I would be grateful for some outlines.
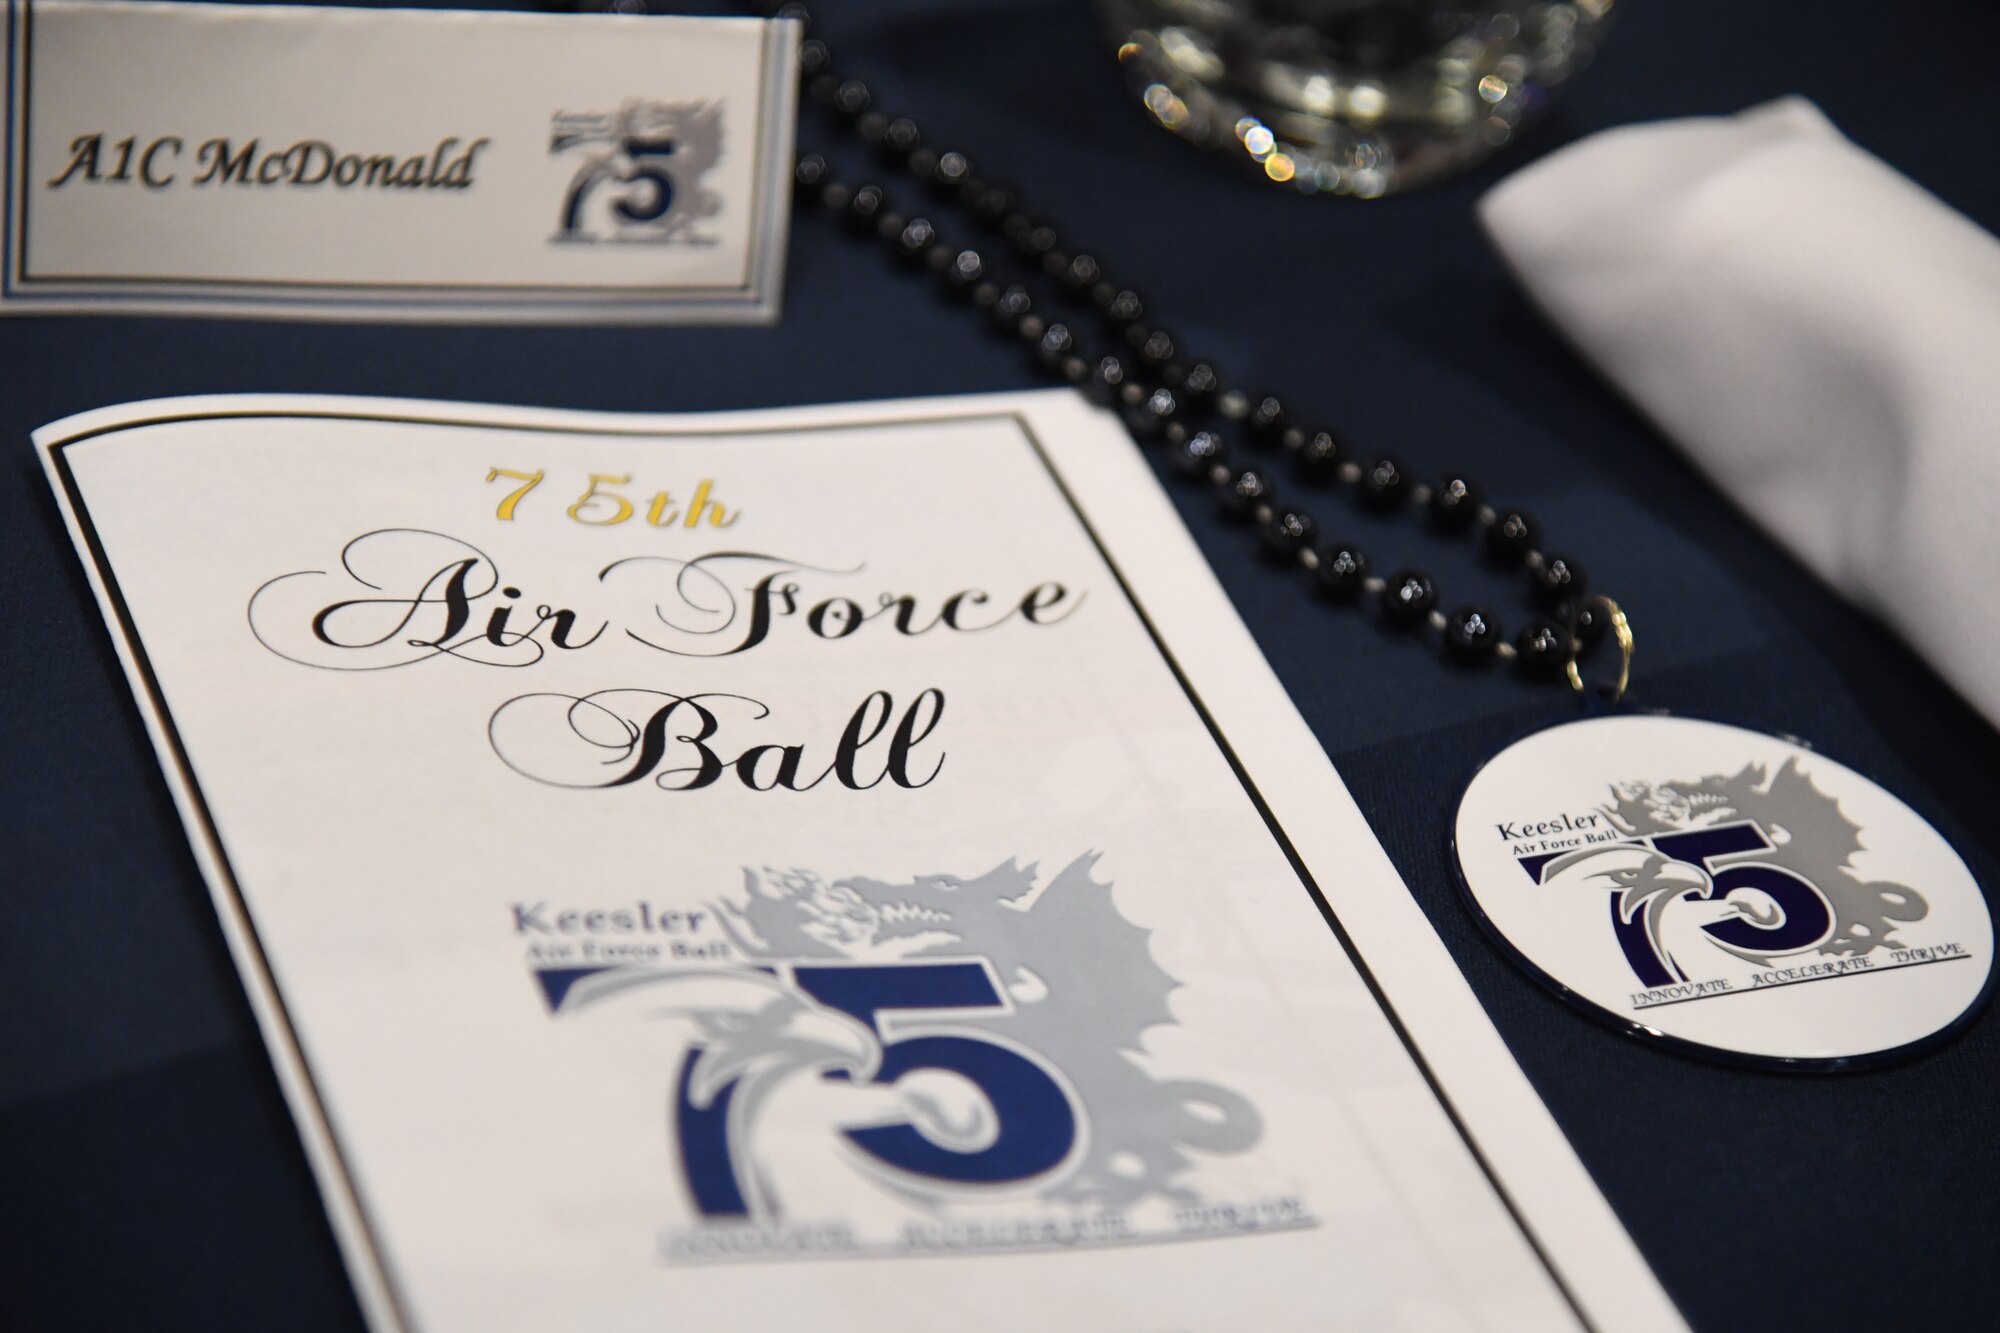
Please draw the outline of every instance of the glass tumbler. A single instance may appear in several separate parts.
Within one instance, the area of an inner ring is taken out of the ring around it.
[[[1197,143],[1243,157],[1272,182],[1306,192],[1375,197],[1440,179],[1468,167],[1509,142],[1521,126],[1547,103],[1548,90],[1588,62],[1614,0],[1490,0],[1482,4],[1448,0],[1097,0],[1126,76],[1158,124]]]

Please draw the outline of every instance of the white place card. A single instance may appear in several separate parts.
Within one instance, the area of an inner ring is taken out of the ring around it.
[[[774,319],[781,295],[795,110],[797,23],[763,20],[41,0],[8,0],[5,268],[0,275],[0,313],[95,312],[454,321],[753,322]]]
[[[190,832],[371,1320],[381,1330],[749,1328],[1040,1330],[1678,1329],[1678,1317],[1504,1047],[1116,420],[1064,392],[708,416],[643,418],[352,398],[189,398],[94,411],[36,436]]]

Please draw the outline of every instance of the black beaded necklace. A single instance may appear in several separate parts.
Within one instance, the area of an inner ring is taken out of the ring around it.
[[[1448,835],[1466,904],[1501,949],[1558,996],[1620,1030],[1683,1052],[1789,1068],[1851,1069],[1930,1049],[1972,1020],[1991,988],[1993,925],[1977,882],[1936,830],[1888,791],[1793,739],[1732,725],[1630,709],[1598,711],[1526,734],[1486,761],[1461,793]],[[1137,441],[1165,447],[1174,473],[1211,489],[1225,515],[1254,528],[1273,563],[1308,569],[1321,596],[1373,608],[1392,631],[1437,635],[1449,659],[1477,666],[1508,660],[1528,679],[1565,680],[1589,700],[1578,658],[1606,636],[1619,651],[1608,699],[1617,704],[1628,685],[1632,632],[1616,602],[1590,591],[1580,562],[1544,551],[1538,522],[1525,511],[1488,505],[1479,486],[1458,472],[1424,485],[1395,457],[1362,458],[1335,432],[1299,420],[1278,394],[1246,394],[1164,328],[1141,295],[1111,279],[1097,257],[1068,248],[1054,225],[1027,212],[1016,189],[978,175],[965,152],[932,148],[914,119],[882,113],[867,83],[839,75],[803,4],[750,0],[764,14],[802,23],[799,71],[808,99],[882,161],[907,174],[930,203],[962,213],[986,241],[947,243],[927,214],[898,212],[883,185],[837,180],[825,156],[806,150],[794,162],[796,207],[837,220],[1028,348],[1037,367],[1118,412]],[[1283,458],[1304,488],[1346,491],[1365,511],[1411,514],[1444,538],[1469,539],[1497,566],[1525,569],[1538,615],[1509,643],[1493,614],[1473,604],[1442,613],[1431,578],[1412,568],[1377,577],[1356,545],[1320,542],[1320,525],[1305,508],[1279,500],[1270,460]],[[1924,967],[1886,990],[1852,978],[1959,956],[1985,959],[1976,969]],[[1870,883],[1846,865],[1861,831],[1842,810],[1865,811]],[[1728,1007],[1745,991],[1762,991],[1755,1005]],[[622,12],[645,0],[610,0]]]
[[[1233,388],[1211,361],[1188,354],[1136,291],[1111,280],[1097,256],[1068,249],[1055,225],[1026,211],[1017,188],[978,175],[966,152],[932,148],[913,117],[885,115],[868,83],[835,73],[833,53],[823,38],[807,35],[798,56],[806,99],[885,164],[905,172],[933,205],[956,209],[989,238],[985,246],[948,242],[926,213],[898,211],[883,184],[840,181],[823,154],[801,150],[794,171],[794,207],[836,220],[858,238],[876,240],[913,273],[931,275],[943,296],[982,312],[996,332],[1024,343],[1038,368],[1119,412],[1136,440],[1164,444],[1174,471],[1190,483],[1210,486],[1224,515],[1255,529],[1268,560],[1310,570],[1317,592],[1330,602],[1374,606],[1387,627],[1407,633],[1436,633],[1448,658],[1465,665],[1511,661],[1527,679],[1583,685],[1576,661],[1612,627],[1629,661],[1630,629],[1614,602],[1589,595],[1584,568],[1574,557],[1545,553],[1538,521],[1523,509],[1489,506],[1480,487],[1461,473],[1447,472],[1434,484],[1419,483],[1400,459],[1385,455],[1364,459],[1333,429],[1299,422],[1283,396]],[[1538,616],[1509,643],[1496,616],[1478,604],[1442,611],[1432,578],[1415,568],[1377,576],[1364,550],[1346,542],[1321,543],[1321,525],[1305,507],[1280,499],[1270,461],[1282,456],[1305,488],[1346,490],[1372,513],[1406,512],[1446,538],[1474,536],[1488,561],[1526,570]],[[1026,282],[1003,280],[997,248],[1052,286],[1057,302],[1040,306]],[[792,2],[758,8],[813,28],[806,5]],[[1086,351],[1085,321],[1101,326],[1100,344]],[[1263,457],[1239,461],[1232,435]]]

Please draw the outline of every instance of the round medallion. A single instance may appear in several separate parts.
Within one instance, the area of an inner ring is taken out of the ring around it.
[[[1871,780],[1794,742],[1722,724],[1662,715],[1626,714],[1587,718],[1526,736],[1489,761],[1471,781],[1458,808],[1453,844],[1468,899],[1483,922],[1536,976],[1566,997],[1631,1031],[1730,1058],[1829,1068],[1910,1052],[1967,1022],[1988,991],[1994,934],[1985,898],[1967,866],[1926,819]]]

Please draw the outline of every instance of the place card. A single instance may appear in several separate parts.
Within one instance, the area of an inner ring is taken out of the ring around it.
[[[8,0],[5,268],[0,274],[0,313],[103,312],[471,322],[767,322],[776,317],[782,285],[795,109],[795,21],[231,5]]]

